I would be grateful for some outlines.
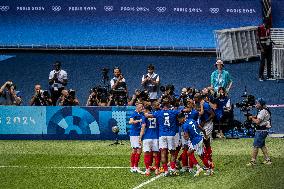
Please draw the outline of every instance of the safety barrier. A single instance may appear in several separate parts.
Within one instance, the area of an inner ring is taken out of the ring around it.
[[[249,58],[258,57],[260,54],[258,50],[257,49],[257,42],[256,37],[257,27],[253,26],[248,26],[250,27],[244,27],[228,29],[219,30],[215,30],[214,33],[216,44],[216,48],[217,58],[219,58],[223,60],[223,61],[227,61],[231,62],[236,60],[243,59],[248,60]]]
[[[284,28],[272,28],[271,31],[271,40],[273,44],[272,55],[272,74],[275,79],[284,79]]]

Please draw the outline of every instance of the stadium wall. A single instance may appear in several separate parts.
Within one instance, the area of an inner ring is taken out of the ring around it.
[[[69,139],[92,140],[110,140],[115,139],[116,135],[112,131],[113,126],[119,126],[119,139],[128,139],[128,133],[130,125],[128,123],[130,115],[134,112],[135,107],[32,107],[24,106],[20,107],[4,106],[0,106],[0,139]]]

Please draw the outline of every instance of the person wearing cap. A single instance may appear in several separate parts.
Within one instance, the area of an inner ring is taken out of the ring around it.
[[[159,87],[158,87],[160,83],[160,79],[159,75],[154,72],[155,69],[153,65],[151,63],[149,66],[148,64],[147,71],[148,73],[142,76],[142,80],[141,85],[143,86],[144,90],[148,91],[149,97],[152,102],[158,99],[158,91]]]
[[[217,68],[211,75],[211,88],[213,88],[215,92],[218,92],[219,87],[222,87],[226,90],[227,94],[230,90],[232,85],[232,80],[230,76],[229,72],[223,69],[224,65],[223,61],[219,59],[218,59],[215,64],[215,65]]]
[[[249,118],[252,122],[256,124],[256,129],[253,146],[252,154],[250,163],[247,164],[247,166],[252,166],[256,165],[256,161],[259,149],[261,149],[264,155],[265,160],[261,163],[269,165],[272,163],[270,157],[269,157],[267,148],[265,144],[265,140],[268,134],[268,130],[271,126],[271,113],[267,107],[266,108],[266,103],[263,98],[258,98],[256,101],[256,107],[258,110],[258,114],[255,116],[249,116]]]
[[[22,101],[21,95],[20,91],[16,91],[16,85],[11,81],[7,81],[1,86],[0,91],[0,105],[17,105],[17,106],[21,105]]]

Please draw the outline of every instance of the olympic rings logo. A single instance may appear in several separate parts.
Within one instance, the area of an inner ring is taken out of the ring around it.
[[[56,12],[59,12],[61,10],[61,6],[52,6],[52,10]]]
[[[113,11],[113,6],[104,6],[104,10],[108,12]]]
[[[166,7],[156,7],[156,10],[161,13],[166,11]]]
[[[0,10],[4,12],[8,11],[10,8],[9,6],[0,6]]]
[[[219,8],[210,8],[209,11],[213,14],[217,14],[219,12]]]

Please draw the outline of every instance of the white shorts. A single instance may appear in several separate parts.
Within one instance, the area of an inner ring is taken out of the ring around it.
[[[192,143],[189,138],[187,142],[188,149],[193,151],[194,150],[195,150],[193,145],[192,144]]]
[[[174,141],[175,139],[175,146],[176,148],[180,146],[181,146],[182,142],[181,144],[181,138],[179,133],[176,133],[175,137]]]
[[[213,123],[214,122],[210,121],[206,123],[205,122],[204,128],[205,132],[208,137],[212,138],[213,127]]]
[[[174,150],[176,149],[175,142],[175,136],[162,136],[160,137],[159,138],[159,148],[161,149],[165,149],[167,148],[169,150]]]
[[[196,153],[200,156],[203,154],[203,138],[198,144],[194,145],[193,146],[194,149]]]
[[[182,135],[184,135],[182,131],[181,133],[181,140],[182,148],[184,145],[188,145],[188,141],[190,141],[190,139],[187,140],[183,138],[185,137]]]
[[[141,148],[141,145],[139,143],[139,136],[130,136],[130,141],[132,149],[133,148]]]
[[[158,139],[147,139],[143,140],[143,152],[153,152],[151,151],[155,152],[158,152],[159,150],[159,146]]]

